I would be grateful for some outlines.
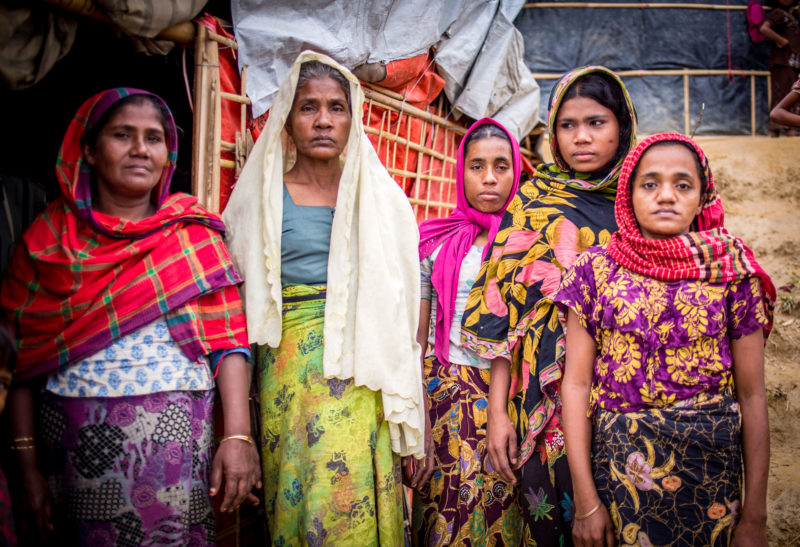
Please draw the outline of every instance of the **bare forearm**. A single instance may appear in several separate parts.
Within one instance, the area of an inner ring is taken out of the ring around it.
[[[772,29],[767,21],[758,28],[760,33],[780,47],[784,46],[788,40],[779,34]]]
[[[219,365],[219,372],[217,376],[217,385],[219,390],[222,406],[225,435],[250,435],[249,393],[252,365],[246,361],[242,353],[235,353],[225,357]]]
[[[575,495],[576,514],[585,514],[597,505],[599,500],[594,481],[590,458],[592,426],[587,414],[589,397],[589,384],[575,384],[564,382],[562,386],[562,416],[568,463],[572,478]]]
[[[768,414],[765,393],[756,393],[748,396],[740,397],[739,401],[742,415],[742,450],[744,461],[745,482],[744,503],[742,513],[742,519],[753,519],[757,521],[766,521],[766,497],[770,451]]]
[[[779,103],[770,113],[770,119],[775,123],[787,125],[795,127],[800,127],[800,115],[794,113],[790,111],[794,106],[800,102],[800,93],[792,91],[785,97]]]
[[[507,414],[508,410],[508,395],[510,384],[510,361],[503,357],[497,357],[491,361],[490,376],[489,399],[489,413],[502,413]]]
[[[11,418],[11,425],[12,439],[15,445],[24,446],[35,446],[35,427],[34,420],[35,412],[33,387],[29,384],[21,384],[15,386],[9,393],[8,402],[9,414]],[[36,469],[36,448],[15,450],[20,467],[24,470]]]

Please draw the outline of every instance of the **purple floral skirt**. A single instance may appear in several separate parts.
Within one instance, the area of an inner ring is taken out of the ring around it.
[[[208,492],[213,431],[212,415],[214,391],[178,391],[116,398],[71,398],[44,392],[39,423],[44,470],[54,499],[54,517],[56,533],[64,545],[121,546],[156,545],[213,545],[215,541],[215,521]]]

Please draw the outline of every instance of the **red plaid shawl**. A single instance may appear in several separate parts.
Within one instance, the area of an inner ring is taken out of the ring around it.
[[[194,197],[184,194],[167,195],[176,157],[177,143],[175,125],[170,115],[167,122],[168,161],[158,191],[158,211],[151,217],[132,223],[94,211],[91,205],[90,170],[82,161],[80,138],[114,103],[131,94],[150,94],[144,91],[121,88],[100,93],[83,104],[71,123],[59,154],[56,170],[63,196],[54,201],[24,234],[22,244],[17,247],[0,294],[0,307],[15,327],[19,350],[17,377],[22,379],[45,373],[99,351],[113,341],[165,314],[172,336],[191,361],[214,350],[248,346],[246,325],[236,284],[241,282],[222,240],[224,229],[221,219],[202,208]]]
[[[619,180],[615,206],[615,216],[619,230],[613,234],[608,245],[608,252],[619,264],[633,271],[662,281],[686,280],[702,280],[712,282],[726,282],[753,276],[760,278],[764,295],[765,310],[770,322],[764,329],[765,337],[771,330],[776,291],[772,281],[755,259],[752,250],[745,245],[742,240],[730,234],[723,226],[724,216],[722,204],[714,186],[713,177],[706,157],[698,145],[690,138],[678,133],[663,133],[650,136],[639,144],[625,159]],[[697,220],[699,229],[677,237],[659,240],[647,240],[641,235],[633,210],[630,183],[633,170],[647,149],[655,143],[664,141],[677,141],[687,143],[697,154],[703,167],[706,180],[703,198],[703,206]]]

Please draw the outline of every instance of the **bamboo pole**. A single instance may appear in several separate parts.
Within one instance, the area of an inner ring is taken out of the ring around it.
[[[193,129],[192,158],[192,193],[202,200],[205,193],[205,166],[207,162],[207,152],[206,148],[208,125],[207,119],[208,115],[208,99],[205,92],[208,88],[207,77],[207,65],[205,44],[206,40],[206,27],[199,24],[195,45],[194,102]]]
[[[210,30],[208,30],[207,34],[208,38],[222,45],[230,47],[234,49],[238,49],[238,44],[233,40],[229,38],[225,37]]]
[[[388,140],[399,143],[401,145],[422,153],[430,155],[441,161],[446,162],[456,163],[456,159],[448,157],[441,153],[435,150],[416,143],[405,138],[388,133],[382,130],[376,129],[370,126],[365,125],[364,129],[367,133],[379,136]]]
[[[718,10],[745,11],[748,6],[742,5],[706,4],[678,3],[649,3],[645,2],[635,3],[584,2],[532,2],[523,4],[523,8],[611,8],[634,9],[687,9]]]
[[[404,112],[412,115],[418,118],[424,119],[443,126],[458,132],[463,135],[467,132],[465,128],[438,116],[425,111],[396,99],[386,96],[379,92],[366,88],[363,89],[366,97],[371,99],[385,107],[389,107],[397,112]]]
[[[733,70],[721,69],[672,69],[646,70],[632,70],[614,71],[619,77],[665,76],[682,76],[685,74],[692,76],[715,76],[719,75],[750,76],[769,76],[769,71],[757,70],[743,70],[737,69]],[[562,77],[564,73],[533,73],[532,75],[535,79],[548,80],[556,80]]]
[[[209,70],[211,74],[211,99],[210,104],[213,116],[213,125],[211,133],[211,142],[210,183],[207,189],[208,193],[206,203],[210,211],[216,213],[220,212],[221,168],[221,130],[222,126],[221,117],[221,85],[219,71],[219,43],[210,39],[205,43],[209,53]]]
[[[751,118],[751,135],[754,136],[756,135],[756,87],[755,76],[750,76],[750,96]]]
[[[221,90],[220,94],[221,98],[230,101],[246,105],[252,104],[249,98],[245,96],[227,92],[222,92]]]
[[[684,69],[683,78],[683,90],[684,98],[683,96],[684,110],[684,134],[689,136],[690,132],[690,98],[689,75],[686,68]]]
[[[768,72],[767,77],[767,103],[769,108],[771,109],[772,101],[771,75]]]
[[[235,174],[238,176],[241,172],[245,163],[248,154],[247,145],[247,135],[246,131],[247,117],[247,104],[242,103],[240,113],[240,131],[237,137],[237,142],[239,146],[235,153],[236,163],[236,167]],[[246,88],[247,64],[241,68],[240,85],[240,91],[241,95],[246,97]]]

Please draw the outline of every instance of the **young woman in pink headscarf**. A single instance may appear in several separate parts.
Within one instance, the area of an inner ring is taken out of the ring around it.
[[[490,361],[477,356],[461,344],[461,319],[469,293],[507,207],[518,189],[521,172],[521,160],[518,142],[504,127],[489,117],[476,122],[468,131],[459,147],[457,169],[457,206],[449,217],[427,221],[420,226],[420,248],[422,295],[418,340],[425,349],[424,371],[432,444],[427,461],[413,470],[409,464],[405,469],[407,477],[420,494],[414,500],[420,504],[414,512],[414,530],[420,543],[427,545],[459,545],[518,544],[521,521],[512,486],[491,468],[485,455],[488,387]]]

